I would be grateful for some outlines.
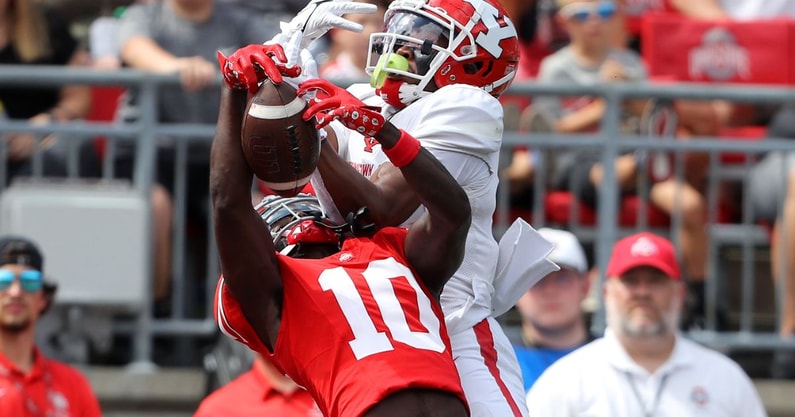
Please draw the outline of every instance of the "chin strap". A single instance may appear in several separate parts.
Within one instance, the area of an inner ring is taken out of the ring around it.
[[[514,78],[516,74],[516,71],[513,71],[498,80],[494,82],[481,87],[482,89],[491,94],[493,90],[507,83],[510,83]]]
[[[376,89],[376,93],[388,104],[397,108],[403,108],[417,100],[431,93],[424,91],[419,85],[409,84],[404,81],[389,79],[384,80],[382,87]]]

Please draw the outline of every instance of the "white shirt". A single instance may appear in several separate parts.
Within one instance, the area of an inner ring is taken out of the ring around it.
[[[720,0],[720,4],[726,13],[736,20],[747,20],[782,17],[795,17],[795,1],[791,0]]]
[[[468,194],[472,211],[472,221],[466,243],[466,252],[462,265],[446,285],[441,295],[441,305],[446,317],[448,331],[452,333],[472,326],[490,315],[494,290],[492,285],[496,269],[498,248],[492,230],[492,218],[496,205],[496,193],[498,182],[498,161],[503,131],[503,110],[499,101],[481,89],[463,84],[448,85],[396,112],[382,101],[368,85],[352,85],[349,90],[367,104],[383,108],[382,112],[397,127],[403,129],[419,140],[423,146],[436,156]],[[340,155],[362,174],[369,178],[381,164],[388,160],[377,143],[336,123],[333,127],[338,138]],[[333,203],[325,190],[319,177],[314,175],[312,182],[319,200],[328,213],[333,216],[339,214],[329,208]],[[425,208],[421,207],[402,225],[407,226],[415,221]]]
[[[546,370],[528,392],[527,401],[530,416],[542,417],[763,417],[768,416],[751,381],[741,368],[726,356],[678,336],[672,355],[653,375],[632,361],[614,334],[608,329],[603,338],[595,340],[559,360]]]

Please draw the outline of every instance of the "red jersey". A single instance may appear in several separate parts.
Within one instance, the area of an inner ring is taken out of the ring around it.
[[[37,349],[35,353],[35,360],[31,371],[25,374],[0,353],[0,416],[29,417],[47,416],[60,417],[101,417],[100,405],[87,380],[80,372],[68,365],[52,360],[41,355]]]
[[[408,266],[404,251],[405,229],[385,227],[371,238],[346,239],[341,251],[323,259],[296,259],[280,255],[278,260],[284,286],[281,322],[273,355],[269,352],[245,318],[237,302],[225,286],[222,276],[216,292],[216,317],[223,332],[269,358],[297,383],[309,390],[326,417],[359,417],[389,394],[408,388],[431,388],[451,392],[466,402],[451,352],[441,309]]]

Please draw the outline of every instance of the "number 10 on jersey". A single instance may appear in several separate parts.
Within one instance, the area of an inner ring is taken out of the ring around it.
[[[384,323],[390,333],[378,331],[371,314],[367,309],[361,293],[354,283],[354,278],[350,276],[344,268],[338,267],[324,271],[318,279],[322,289],[333,294],[354,336],[349,344],[357,360],[379,353],[394,350],[394,342],[403,343],[414,348],[442,352],[446,348],[440,335],[440,323],[431,306],[431,300],[427,297],[410,270],[393,258],[371,261],[362,275],[377,306]],[[398,280],[409,285],[399,285],[402,290],[412,289],[412,294],[397,294]],[[412,330],[409,322],[420,324],[426,330],[422,331]]]

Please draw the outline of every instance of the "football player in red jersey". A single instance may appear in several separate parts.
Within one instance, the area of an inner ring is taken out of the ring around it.
[[[328,216],[336,221],[343,221],[345,214],[366,205],[376,227],[412,224],[424,210],[399,169],[389,160],[367,122],[378,119],[373,112],[412,134],[441,162],[467,193],[473,214],[463,263],[446,285],[440,300],[455,360],[473,417],[528,417],[520,368],[510,341],[495,318],[511,308],[532,283],[547,272],[531,277],[500,271],[530,270],[544,239],[528,226],[516,235],[534,242],[513,251],[513,239],[495,241],[492,220],[497,201],[499,154],[504,129],[502,105],[497,98],[511,85],[519,62],[519,43],[514,26],[498,0],[393,0],[386,12],[383,31],[371,34],[366,71],[371,75],[370,84],[353,84],[346,90],[366,104],[371,112],[359,118],[346,117],[343,107],[317,115],[328,133],[312,185]],[[311,60],[294,61],[279,59],[275,43],[240,48],[225,61],[222,70],[230,85],[256,85],[266,74],[274,82],[300,83],[299,93],[340,96],[322,82],[302,78],[312,78]],[[295,39],[285,30],[277,43],[283,46],[286,57],[296,57]],[[311,14],[308,22],[335,20],[317,13],[322,4],[328,7],[338,2],[328,1],[316,6],[313,1],[305,10]],[[498,262],[509,258],[516,268],[506,267]],[[297,78],[292,64],[299,64],[303,72]],[[339,122],[327,124],[330,118],[339,118]],[[518,256],[501,256],[510,251]],[[307,28],[319,26],[307,22]]]
[[[326,417],[463,417],[469,415],[438,299],[445,283],[461,264],[471,213],[467,195],[445,168],[410,135],[370,113],[359,100],[321,83],[315,86],[324,92],[308,111],[313,114],[339,113],[351,123],[366,119],[366,124],[428,210],[409,228],[384,228],[364,236],[348,236],[343,240],[324,217],[315,198],[267,198],[256,211],[251,205],[250,192],[253,176],[240,147],[241,126],[247,92],[224,87],[216,133],[212,147],[210,189],[213,206],[214,227],[223,275],[218,284],[215,298],[218,325],[225,333],[272,360],[286,374],[311,393]],[[352,229],[371,231],[365,227]]]

